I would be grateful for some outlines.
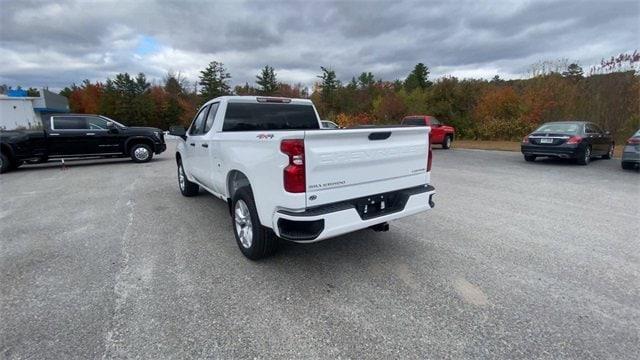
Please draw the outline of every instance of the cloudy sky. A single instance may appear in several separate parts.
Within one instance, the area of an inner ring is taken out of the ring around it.
[[[160,79],[169,71],[179,72],[192,81],[211,60],[222,61],[232,75],[232,85],[255,81],[256,74],[266,63],[274,67],[281,81],[313,84],[322,65],[333,68],[344,82],[363,71],[369,71],[386,80],[403,79],[417,62],[423,62],[431,68],[433,77],[447,75],[490,78],[497,74],[504,78],[523,77],[534,62],[563,58],[578,60],[585,69],[606,57],[640,48],[640,1],[453,1],[449,2],[351,1],[224,1],[46,1],[0,0],[0,83],[35,87],[46,86],[56,89],[86,79],[101,81],[119,72],[144,73],[151,79]]]

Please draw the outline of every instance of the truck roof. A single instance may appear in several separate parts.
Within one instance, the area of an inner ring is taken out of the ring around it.
[[[297,98],[292,98],[272,96],[221,96],[207,101],[207,103],[219,100],[225,100],[229,102],[265,102],[269,103],[273,102],[275,103],[280,102],[285,103],[300,104],[311,105],[312,103],[311,99]],[[281,99],[283,101],[277,101]]]

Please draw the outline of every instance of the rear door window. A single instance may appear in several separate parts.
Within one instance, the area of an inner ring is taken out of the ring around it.
[[[253,131],[276,130],[300,130],[319,129],[319,123],[315,112],[312,105],[290,104],[267,104],[230,102],[227,105],[223,127],[223,131]]]
[[[88,128],[87,122],[85,117],[79,116],[57,116],[52,118],[53,120],[53,130],[87,130]]]

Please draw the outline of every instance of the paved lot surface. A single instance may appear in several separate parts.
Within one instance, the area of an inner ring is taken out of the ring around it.
[[[386,234],[367,230],[312,245],[286,245],[274,257],[255,263],[244,258],[236,247],[225,204],[208,194],[186,199],[178,193],[173,157],[170,151],[143,166],[123,159],[71,163],[67,172],[52,164],[28,167],[0,176],[0,353],[2,358],[273,358],[627,358],[638,358],[640,343],[640,174],[622,171],[617,160],[601,160],[584,167],[561,161],[527,163],[516,153],[461,150],[435,151],[433,180],[438,192],[434,211],[394,222]]]

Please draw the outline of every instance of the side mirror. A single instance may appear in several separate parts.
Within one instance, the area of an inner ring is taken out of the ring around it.
[[[605,131],[604,134],[607,135],[611,135],[610,131]]]
[[[109,132],[113,133],[117,133],[118,131],[118,129],[115,124],[111,121],[107,121],[106,125]]]
[[[184,140],[186,137],[186,129],[182,126],[177,125],[175,126],[171,126],[169,129],[169,135],[171,135],[183,138]]]

